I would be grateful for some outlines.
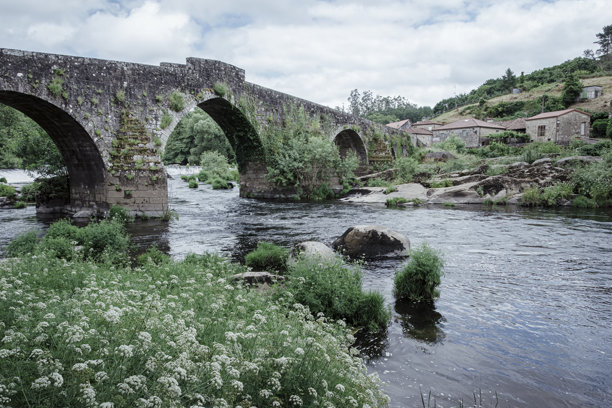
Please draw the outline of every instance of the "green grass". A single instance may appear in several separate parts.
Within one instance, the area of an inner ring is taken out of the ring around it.
[[[403,197],[393,197],[395,198],[391,198],[387,199],[385,203],[386,207],[391,208],[397,208],[401,206],[401,204],[403,204],[409,202],[409,200]]]

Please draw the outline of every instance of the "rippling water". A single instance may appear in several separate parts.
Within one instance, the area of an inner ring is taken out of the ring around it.
[[[500,407],[612,407],[612,212],[591,210],[587,212],[527,210],[504,208],[484,211],[478,207],[443,209],[438,207],[391,210],[376,206],[330,203],[316,204],[295,202],[285,203],[241,199],[236,191],[213,191],[207,185],[191,191],[183,181],[169,180],[170,205],[180,217],[168,223],[149,222],[137,223],[130,228],[135,242],[145,246],[155,243],[179,258],[190,252],[218,251],[240,261],[261,239],[288,246],[306,240],[318,240],[328,244],[350,226],[358,224],[381,224],[407,235],[414,246],[426,242],[442,251],[446,261],[445,274],[435,306],[395,303],[392,294],[393,273],[401,264],[393,261],[373,262],[364,266],[364,287],[381,291],[394,313],[385,337],[365,340],[369,369],[379,374],[391,399],[391,407],[421,407],[420,392],[431,394],[439,407],[457,406],[461,398],[467,405],[473,402],[473,392],[482,392],[483,407],[494,407],[497,392]],[[19,232],[32,228],[44,229],[46,224],[30,210],[0,210],[0,249]]]

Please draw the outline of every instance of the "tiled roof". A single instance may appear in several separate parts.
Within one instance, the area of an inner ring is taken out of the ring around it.
[[[590,116],[592,115],[588,113],[577,109],[573,108],[571,109],[561,110],[557,111],[549,112],[542,113],[532,117],[525,119],[529,121],[532,120],[545,119],[559,117],[574,111]]]
[[[417,126],[434,125],[442,125],[442,123],[437,122],[430,120],[421,120],[423,121],[419,121],[413,124],[413,126]]]
[[[396,122],[388,123],[386,126],[397,129],[399,129],[407,123],[411,122],[409,121],[411,120],[407,119],[405,120],[404,120]]]
[[[467,128],[480,127],[498,129],[503,130],[507,129],[504,127],[493,123],[487,122],[473,118],[468,119],[464,119],[433,129],[433,131],[447,130]]]
[[[525,118],[517,118],[517,119],[502,122],[499,124],[509,130],[526,129],[526,125]]]
[[[413,126],[405,130],[407,133],[417,135],[415,134],[426,135],[433,135],[432,131],[430,131],[426,129],[415,127]]]

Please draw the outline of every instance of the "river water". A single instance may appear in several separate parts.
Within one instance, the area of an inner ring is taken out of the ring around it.
[[[440,289],[441,295],[434,306],[395,303],[392,293],[394,271],[402,265],[400,261],[371,262],[364,266],[364,287],[382,292],[393,313],[387,333],[379,338],[362,339],[369,371],[378,373],[391,400],[390,407],[421,407],[421,393],[431,393],[431,406],[447,407],[473,404],[474,394],[483,407],[494,407],[498,398],[500,407],[612,407],[612,214],[610,210],[552,211],[505,208],[486,209],[476,206],[457,208],[425,207],[395,210],[373,205],[260,201],[240,198],[237,190],[215,191],[205,185],[193,191],[177,177],[169,181],[170,205],[180,217],[167,223],[154,221],[138,222],[130,227],[133,240],[141,246],[155,244],[179,259],[188,253],[220,252],[240,261],[261,239],[288,246],[304,240],[317,240],[329,244],[349,227],[358,224],[381,224],[409,236],[413,246],[426,242],[443,253],[446,265]],[[33,208],[0,211],[0,251],[18,233],[33,228],[44,229],[49,221],[37,217]]]

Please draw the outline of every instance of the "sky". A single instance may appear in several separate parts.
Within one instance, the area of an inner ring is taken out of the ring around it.
[[[7,48],[109,59],[157,65],[161,62],[185,63],[186,56],[220,60],[244,68],[247,81],[332,107],[348,107],[347,99],[351,90],[369,90],[381,96],[402,96],[420,106],[433,106],[442,99],[470,91],[488,79],[502,77],[508,67],[517,75],[563,62],[583,54],[584,49],[598,49],[593,43],[603,27],[612,23],[612,8],[608,0],[499,0],[495,1],[429,0],[77,0],[0,0],[0,48]]]

